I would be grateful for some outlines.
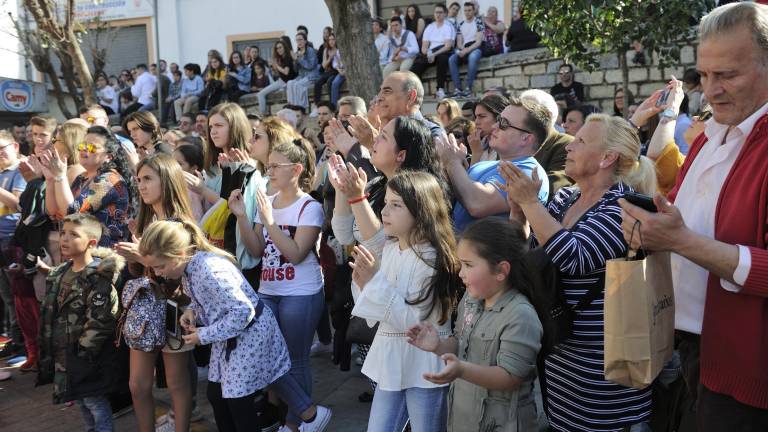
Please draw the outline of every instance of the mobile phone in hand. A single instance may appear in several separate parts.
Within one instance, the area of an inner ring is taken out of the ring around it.
[[[660,107],[665,105],[666,104],[670,94],[670,89],[665,89],[658,99],[655,104],[656,107]]]
[[[634,192],[627,192],[622,197],[630,203],[643,209],[649,212],[655,213],[658,211],[652,197],[642,194]]]

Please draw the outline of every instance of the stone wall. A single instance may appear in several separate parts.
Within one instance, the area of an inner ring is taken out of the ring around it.
[[[482,59],[473,90],[476,95],[484,89],[495,86],[505,86],[515,94],[527,89],[535,88],[547,91],[558,82],[557,74],[563,59],[553,58],[545,47],[536,49],[504,54]],[[695,66],[695,46],[684,46],[681,50],[681,57],[679,65],[675,67],[661,68],[654,58],[650,65],[642,66],[634,66],[629,60],[629,88],[638,103],[666,84],[671,74],[681,80],[685,69]],[[599,107],[604,111],[612,111],[614,90],[622,85],[622,76],[617,56],[611,55],[600,58],[600,67],[594,72],[581,71],[576,68],[575,80],[585,85],[585,102]],[[425,90],[428,97],[436,92],[435,72],[432,68],[424,76]],[[462,69],[462,79],[466,68],[465,65]],[[631,60],[631,51],[627,58]]]
[[[557,75],[562,59],[552,57],[546,47],[529,50],[492,56],[481,60],[473,90],[478,96],[484,89],[495,86],[505,86],[515,94],[530,88],[535,88],[547,91],[558,82]],[[684,46],[681,50],[681,59],[679,65],[675,67],[661,68],[654,57],[648,66],[634,66],[631,62],[632,52],[627,53],[629,66],[629,88],[638,103],[655,91],[665,85],[671,74],[681,79],[685,69],[695,66],[695,46]],[[613,108],[613,97],[615,89],[621,86],[622,78],[617,55],[607,55],[600,58],[600,66],[595,72],[587,72],[576,69],[575,79],[585,86],[586,103],[595,105],[607,112],[611,112]],[[434,95],[436,91],[435,68],[430,68],[424,75],[423,79],[426,91],[424,112],[429,113],[434,112],[435,102]],[[248,112],[256,111],[258,107],[255,94],[243,96],[241,103]],[[274,114],[285,102],[284,93],[270,95],[268,100]],[[461,66],[462,79],[466,72],[466,66]],[[312,100],[313,90],[309,92]]]

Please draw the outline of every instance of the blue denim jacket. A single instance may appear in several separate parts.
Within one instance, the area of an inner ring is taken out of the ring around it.
[[[315,79],[319,77],[319,65],[316,52],[314,48],[307,46],[304,55],[300,57],[296,60],[296,66],[298,74],[297,79],[304,78]]]

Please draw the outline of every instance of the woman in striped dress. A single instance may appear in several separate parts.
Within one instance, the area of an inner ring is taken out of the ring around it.
[[[576,312],[572,336],[562,343],[559,351],[548,355],[545,360],[546,401],[547,413],[552,429],[559,431],[630,431],[641,430],[650,413],[651,399],[650,387],[642,390],[625,387],[606,381],[604,376],[603,287],[606,261],[625,255],[627,248],[621,229],[621,210],[616,201],[627,191],[635,190],[652,195],[656,190],[655,171],[650,160],[639,155],[641,144],[634,128],[624,119],[594,113],[588,117],[584,126],[567,147],[566,174],[575,180],[576,186],[561,189],[546,209],[537,199],[538,178],[530,179],[509,163],[503,163],[501,169],[506,181],[510,203],[519,205],[530,224],[535,237],[534,242],[542,246],[560,273],[561,285],[568,303],[575,306],[595,284],[602,285],[599,293],[589,305]]]

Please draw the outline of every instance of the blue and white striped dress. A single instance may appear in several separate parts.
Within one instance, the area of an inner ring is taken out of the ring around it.
[[[651,403],[651,387],[641,390],[624,387],[604,380],[604,333],[603,310],[604,298],[601,294],[588,306],[576,313],[572,337],[563,342],[561,351],[548,355],[545,361],[545,373],[547,388],[547,413],[552,429],[560,431],[618,431],[649,418]],[[563,229],[550,238],[543,248],[559,269],[566,300],[571,305],[576,305],[593,284],[601,283],[600,277],[604,274],[607,260],[625,255],[627,246],[621,231],[621,210],[617,201],[630,187],[622,182],[612,186],[601,199],[569,230]],[[554,218],[561,220],[568,209],[564,207],[571,195],[580,193],[577,188],[561,188],[547,209]]]

